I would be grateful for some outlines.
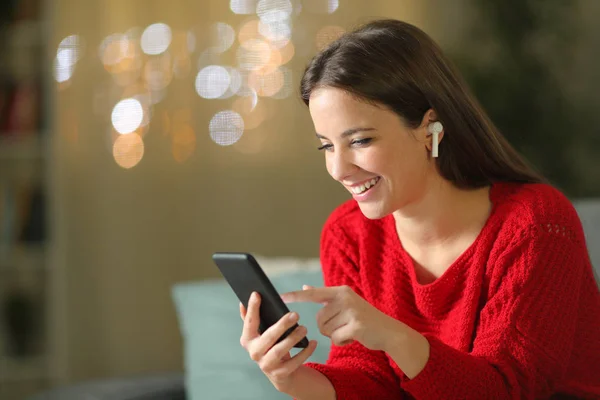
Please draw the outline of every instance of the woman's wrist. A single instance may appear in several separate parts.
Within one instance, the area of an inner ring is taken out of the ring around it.
[[[384,343],[383,351],[389,355],[408,378],[412,379],[418,375],[425,367],[429,359],[430,350],[430,346],[427,338],[417,331],[400,321],[394,320],[394,324]]]
[[[327,377],[318,371],[305,365],[301,365],[295,372],[289,387],[281,391],[286,394],[297,400],[336,400],[336,395],[335,390],[332,384]]]

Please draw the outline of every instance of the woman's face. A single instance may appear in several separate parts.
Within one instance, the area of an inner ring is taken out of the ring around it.
[[[423,197],[432,174],[437,174],[434,164],[428,156],[426,122],[416,129],[408,128],[397,114],[385,108],[372,105],[358,100],[350,94],[340,89],[324,87],[316,90],[310,96],[309,107],[311,116],[325,155],[327,171],[332,177],[346,188],[357,202],[363,214],[370,219],[378,219],[417,202]]]

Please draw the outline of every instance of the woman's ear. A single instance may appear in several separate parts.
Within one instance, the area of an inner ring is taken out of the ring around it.
[[[437,144],[439,145],[443,138],[444,134],[443,124],[442,126],[442,130],[437,129],[438,133],[434,135],[432,131],[433,126],[436,122],[440,122],[434,109],[429,109],[423,116],[420,128],[423,130],[425,139],[425,146],[429,152],[433,152],[434,148],[433,142],[434,138],[437,138]],[[435,124],[436,128],[440,125]]]

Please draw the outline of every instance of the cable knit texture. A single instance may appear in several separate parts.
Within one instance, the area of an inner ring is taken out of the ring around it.
[[[491,190],[492,212],[476,240],[439,278],[428,284],[417,281],[412,259],[404,250],[396,232],[393,215],[372,221],[363,216],[355,200],[348,201],[336,209],[325,224],[321,241],[321,259],[326,286],[348,285],[378,309],[410,326],[425,336],[430,344],[430,357],[423,371],[410,380],[386,353],[368,350],[357,342],[346,346],[333,346],[326,364],[306,364],[327,376],[335,388],[338,400],[397,399],[493,399],[600,398],[600,294],[595,280],[580,221],[573,206],[558,190],[543,184],[502,184],[494,184]]]

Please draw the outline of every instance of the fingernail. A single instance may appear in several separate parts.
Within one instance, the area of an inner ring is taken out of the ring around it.
[[[298,313],[292,312],[291,312],[288,317],[291,320],[296,320],[298,315],[296,314]]]

